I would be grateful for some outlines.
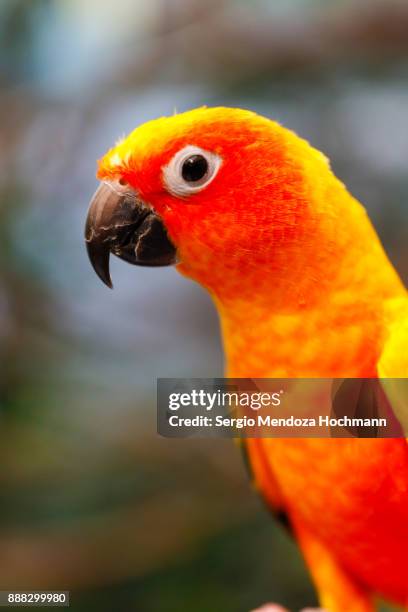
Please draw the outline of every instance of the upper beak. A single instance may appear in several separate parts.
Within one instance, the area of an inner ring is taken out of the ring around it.
[[[85,231],[85,238],[88,255],[94,270],[104,283],[112,289],[112,284],[109,268],[109,259],[111,253],[133,264],[149,266],[162,266],[176,263],[176,249],[168,237],[167,232],[161,219],[154,210],[141,201],[132,189],[126,188],[115,182],[103,182],[98,188],[91,201],[87,217]]]

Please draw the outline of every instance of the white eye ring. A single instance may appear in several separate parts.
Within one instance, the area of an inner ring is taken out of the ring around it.
[[[214,179],[222,163],[222,159],[217,154],[206,151],[196,146],[188,145],[176,153],[170,161],[163,169],[163,180],[168,191],[174,195],[184,197],[201,191]]]

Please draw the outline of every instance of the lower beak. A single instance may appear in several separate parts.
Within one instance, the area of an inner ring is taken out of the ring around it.
[[[95,272],[106,285],[112,288],[112,284],[109,268],[109,261],[111,253],[126,261],[135,265],[154,266],[164,266],[176,263],[176,249],[168,237],[167,232],[161,219],[154,210],[141,201],[133,190],[129,189],[125,190],[122,186],[112,182],[104,182],[99,186],[91,201],[86,221],[85,238],[88,255]]]

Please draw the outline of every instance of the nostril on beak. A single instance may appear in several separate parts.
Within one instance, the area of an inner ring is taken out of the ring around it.
[[[128,185],[124,179],[119,179],[116,184],[102,183],[95,193],[90,205],[86,221],[85,238],[88,255],[91,263],[97,275],[108,287],[112,288],[109,266],[111,253],[128,262],[135,265],[154,266],[163,266],[177,263],[176,249],[170,240],[162,220],[153,209],[142,202],[133,190],[127,189],[122,191],[117,188],[118,182],[123,186]]]

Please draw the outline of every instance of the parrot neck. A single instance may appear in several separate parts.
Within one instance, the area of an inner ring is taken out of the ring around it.
[[[362,254],[351,248],[326,274],[322,268],[307,269],[296,277],[276,278],[276,274],[262,274],[262,278],[253,279],[252,287],[244,286],[237,297],[227,286],[214,297],[220,317],[228,377],[371,377],[377,374],[376,367],[382,348],[386,331],[388,305],[396,298],[406,295],[406,291],[384,251],[374,231],[370,229],[368,244],[361,240]]]
[[[311,309],[303,308],[298,314],[285,314],[248,304],[241,304],[235,309],[219,307],[223,342],[226,360],[226,375],[233,377],[263,377],[267,378],[300,377],[314,377],[375,376],[375,367],[379,356],[381,335],[379,323],[373,313],[368,313],[363,304],[353,305],[354,318],[361,321],[361,327],[356,326],[351,320],[342,320],[341,316],[330,313],[325,309]]]

